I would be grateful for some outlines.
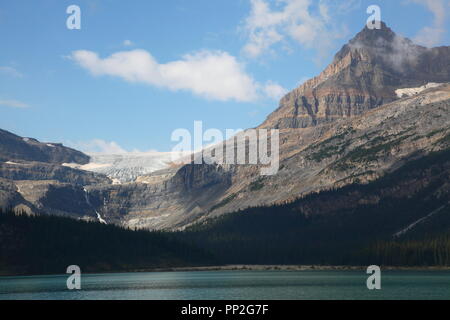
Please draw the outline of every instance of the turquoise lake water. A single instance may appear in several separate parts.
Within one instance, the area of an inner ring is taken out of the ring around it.
[[[81,290],[68,290],[66,286],[67,275],[12,277],[0,277],[0,300],[9,299],[145,299],[153,300],[168,299],[184,300],[211,299],[238,299],[251,300],[280,299],[296,300],[313,299],[450,299],[450,271],[383,271],[381,279],[382,290],[368,290],[366,284],[367,276],[364,271],[208,271],[204,272],[162,272],[140,273],[88,274],[81,276]]]

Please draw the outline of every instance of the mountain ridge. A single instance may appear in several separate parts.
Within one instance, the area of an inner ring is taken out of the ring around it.
[[[448,82],[450,78],[450,47],[427,48],[413,44],[411,40],[397,35],[383,22],[380,30],[371,30],[366,27],[352,39],[336,54],[332,63],[321,73],[285,95],[281,100],[279,107],[258,127],[279,129],[290,128],[302,128],[316,125],[361,114],[379,106],[396,100],[395,89],[410,87],[419,87],[430,82]]]
[[[85,164],[89,162],[89,156],[77,150],[64,146],[59,143],[44,143],[32,138],[21,137],[5,130],[0,129],[0,160],[16,162],[16,160],[44,162],[58,164],[67,163],[71,162],[81,164]]]

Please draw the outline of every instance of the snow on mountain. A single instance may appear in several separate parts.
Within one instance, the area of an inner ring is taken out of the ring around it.
[[[173,153],[169,152],[132,152],[128,153],[111,154],[97,153],[88,154],[90,157],[90,162],[84,165],[68,164],[63,164],[66,166],[74,167],[78,169],[100,173],[104,174],[113,180],[114,183],[122,183],[135,181],[137,177],[159,170],[169,167],[169,166],[173,159],[172,157]]]
[[[409,97],[416,95],[426,90],[427,89],[434,88],[442,85],[444,84],[438,83],[429,83],[425,85],[420,87],[414,88],[405,88],[396,90],[395,92],[398,98]]]

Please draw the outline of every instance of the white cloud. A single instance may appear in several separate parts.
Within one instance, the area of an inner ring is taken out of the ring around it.
[[[19,78],[23,77],[23,74],[19,72],[19,71],[12,67],[6,66],[0,66],[0,73],[6,74],[11,76]]]
[[[425,46],[432,47],[439,44],[442,38],[446,31],[445,24],[446,18],[447,20],[448,5],[450,5],[450,0],[410,0],[413,2],[425,6],[433,14],[434,18],[432,26],[427,26],[420,30],[418,34],[414,37],[414,41]]]
[[[3,106],[15,108],[28,108],[29,106],[29,105],[23,102],[16,100],[0,100],[0,106]]]
[[[150,53],[144,50],[137,50],[117,52],[105,58],[100,58],[96,52],[82,50],[72,52],[71,58],[81,66],[97,76],[106,75],[119,77],[130,82],[145,83],[153,86],[170,89],[174,91],[183,90],[189,91],[199,96],[222,101],[233,100],[244,102],[255,101],[258,97],[258,85],[251,76],[246,73],[242,64],[238,62],[236,58],[225,52],[219,51],[201,51],[185,55],[179,60],[163,64],[158,63]]]
[[[86,153],[98,153],[115,154],[120,154],[128,152],[124,149],[117,143],[113,141],[107,141],[100,139],[94,139],[90,141],[73,142],[69,141],[66,143],[71,147],[82,151]]]
[[[329,50],[332,45],[334,40],[345,36],[342,31],[346,29],[331,19],[330,12],[338,14],[343,10],[349,10],[358,2],[354,1],[350,1],[345,8],[327,0],[314,1],[310,0],[277,0],[275,6],[271,6],[268,0],[251,0],[251,11],[244,24],[244,28],[248,36],[248,41],[243,50],[249,57],[257,57],[270,50],[276,44],[290,41],[294,41],[307,48],[312,48],[317,50],[321,56],[325,55]]]
[[[271,81],[268,81],[264,87],[264,91],[267,96],[275,100],[277,100],[284,96],[287,92],[288,90],[278,84]]]
[[[132,46],[135,44],[130,40],[124,40],[122,44],[124,45],[122,46]]]

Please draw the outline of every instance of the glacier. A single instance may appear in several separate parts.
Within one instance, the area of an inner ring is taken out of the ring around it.
[[[63,164],[63,165],[74,168],[103,174],[107,176],[112,180],[114,184],[118,184],[130,182],[134,182],[138,177],[144,175],[163,169],[170,167],[174,158],[176,158],[172,152],[131,152],[127,153],[110,154],[100,153],[87,153],[90,157],[90,161],[88,164],[82,165],[67,163]]]

